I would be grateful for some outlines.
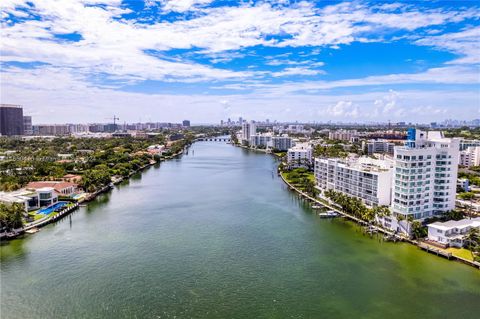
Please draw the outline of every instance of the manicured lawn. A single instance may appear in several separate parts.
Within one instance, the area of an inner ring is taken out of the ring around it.
[[[454,255],[468,260],[473,261],[472,254],[470,251],[470,250],[463,248],[448,248],[446,249]]]
[[[304,180],[305,178],[314,183],[315,183],[315,179],[314,174],[313,172],[310,172],[303,168],[297,168],[287,172],[283,172],[281,173],[284,178],[292,185],[303,191],[305,191],[305,187],[306,187]]]
[[[42,214],[38,214],[38,209],[37,211],[33,211],[28,213],[29,216],[34,218],[34,221],[38,220],[46,216]]]

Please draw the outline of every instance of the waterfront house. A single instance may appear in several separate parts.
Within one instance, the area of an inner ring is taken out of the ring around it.
[[[0,202],[9,203],[11,204],[16,203],[20,203],[24,205],[26,212],[39,208],[39,196],[37,192],[23,189],[12,192],[0,192]]]
[[[432,223],[428,225],[428,239],[435,242],[439,243],[445,246],[457,247],[461,247],[464,245],[466,236],[467,236],[470,229],[475,228],[480,229],[480,217],[469,219],[464,219],[457,221],[452,220],[445,222],[438,222]]]
[[[44,187],[36,189],[37,194],[38,192],[39,200],[39,206],[42,207],[49,206],[57,202],[58,201],[58,197],[53,187]]]
[[[0,201],[7,203],[22,203],[25,207],[25,212],[38,209],[44,206],[48,206],[58,201],[58,197],[55,191],[52,187],[42,187],[44,188],[32,189],[21,189],[16,191],[10,192],[0,192]]]
[[[31,182],[25,187],[28,189],[33,189],[38,190],[38,189],[47,187],[48,188],[53,188],[57,194],[57,195],[62,196],[69,196],[73,195],[76,191],[78,187],[79,186],[75,183],[62,181],[39,181],[35,182]]]

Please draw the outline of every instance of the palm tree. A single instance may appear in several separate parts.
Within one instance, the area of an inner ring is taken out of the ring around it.
[[[407,231],[409,236],[411,236],[410,234],[411,228],[411,224],[414,220],[413,216],[412,215],[408,215],[407,218]]]
[[[420,221],[413,221],[411,226],[412,230],[412,236],[414,239],[418,239],[426,237],[426,229],[422,224]]]
[[[473,250],[475,248],[480,244],[480,233],[478,228],[472,227],[471,230],[470,228],[466,237],[466,240],[468,244],[469,249],[472,255],[472,258],[475,258]]]
[[[398,212],[395,216],[395,217],[397,220],[397,224],[401,226],[400,222],[404,220],[405,220],[405,216],[402,214],[398,214]]]

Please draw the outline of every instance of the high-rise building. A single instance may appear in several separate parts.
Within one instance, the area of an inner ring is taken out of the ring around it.
[[[332,190],[343,193],[361,200],[364,204],[372,207],[375,206],[390,205],[391,201],[392,169],[393,163],[383,160],[378,160],[366,157],[348,160],[320,158],[315,158],[315,177],[318,188],[323,191],[328,190]]]
[[[89,128],[88,124],[67,124],[69,132],[72,133],[83,133],[88,132]]]
[[[401,215],[405,218],[410,216],[416,219],[422,219],[443,213],[455,208],[456,185],[457,179],[459,155],[459,138],[445,138],[441,132],[434,131],[426,132],[418,130],[412,128],[408,130],[407,140],[404,147],[395,147],[394,157],[395,161],[392,208],[395,215]]]
[[[34,135],[47,136],[64,135],[68,135],[70,134],[69,130],[69,126],[65,124],[41,124],[39,125],[33,125],[33,133]]]
[[[480,140],[468,140],[462,139],[460,142],[460,151],[466,150],[469,146],[470,147],[474,146],[472,147],[480,146]]]
[[[480,146],[469,146],[466,150],[460,151],[459,160],[459,165],[467,167],[478,166],[480,165]]]
[[[251,135],[250,138],[250,146],[255,147],[267,147],[271,146],[272,136],[270,133],[265,133],[267,134],[259,134]]]
[[[4,104],[0,104],[0,135],[7,136],[24,135],[23,109],[20,105]]]
[[[190,127],[190,121],[188,120],[183,120],[182,125],[184,127]]]
[[[250,122],[244,122],[242,125],[242,140],[245,141],[249,142],[251,136],[256,134],[256,126],[254,122],[252,121]]]
[[[307,166],[312,164],[313,152],[312,146],[307,143],[299,143],[289,149],[288,148],[287,156],[287,160],[290,165],[299,167],[302,166]]]
[[[330,132],[329,133],[329,139],[332,140],[341,140],[350,141],[352,137],[359,135],[357,134],[359,133],[355,130],[336,130],[338,131]]]
[[[393,154],[394,150],[395,144],[387,141],[388,140],[372,140],[368,141],[363,141],[362,143],[362,147],[365,153],[369,155],[371,155],[375,153],[384,153]]]
[[[31,116],[23,116],[24,136],[25,135],[33,135],[32,118]]]
[[[272,139],[271,144],[272,142],[272,147],[274,150],[285,151],[294,146],[294,142],[293,141],[290,137],[286,136],[273,136]]]

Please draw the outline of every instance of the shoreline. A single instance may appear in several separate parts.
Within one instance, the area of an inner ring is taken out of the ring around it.
[[[395,234],[392,232],[377,226],[372,225],[376,230],[385,234],[395,236],[398,240],[402,242],[406,242],[412,245],[416,246],[420,249],[425,251],[429,253],[432,253],[440,257],[443,257],[449,260],[457,261],[470,266],[476,268],[480,270],[480,263],[473,261],[468,260],[464,258],[451,254],[448,257],[439,250],[423,243]],[[339,209],[329,205],[325,203],[306,194],[297,188],[292,185],[285,179],[280,172],[279,175],[288,188],[296,193],[301,197],[327,208],[331,209],[345,217],[361,225],[367,225],[368,223],[355,217],[348,214]]]
[[[183,154],[185,147],[189,148],[192,144],[188,144],[178,152],[157,161],[152,161],[148,164],[144,165],[128,175],[128,177],[123,177],[115,180],[92,193],[91,193],[78,201],[72,201],[74,205],[60,212],[33,222],[23,225],[22,228],[15,229],[9,232],[0,233],[0,241],[9,241],[17,238],[20,236],[28,234],[32,235],[37,232],[43,227],[49,224],[60,220],[69,215],[80,207],[80,204],[84,203],[87,204],[92,201],[100,195],[113,189],[114,186],[126,180],[128,180],[134,175],[140,173],[156,164],[160,164],[161,162],[173,159]],[[31,233],[27,232],[29,230],[36,230]]]
[[[400,241],[405,242],[418,247],[418,248],[427,252],[435,254],[440,257],[443,257],[449,260],[457,261],[480,270],[480,263],[475,261],[471,261],[453,254],[448,255],[448,256],[441,252],[440,250],[418,241],[396,234],[393,232],[377,226],[375,225],[371,225],[376,230],[386,235],[393,236]],[[279,171],[277,166],[277,173],[288,188],[302,198],[326,208],[332,210],[362,226],[368,225],[368,223],[356,217],[350,215],[344,212],[340,209],[310,196],[289,183]],[[233,145],[247,150],[254,151],[258,151],[258,150],[240,145]],[[262,151],[259,152],[272,155],[278,158],[275,154]]]

